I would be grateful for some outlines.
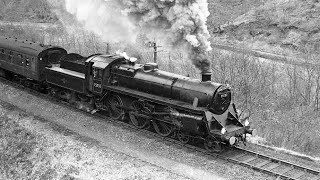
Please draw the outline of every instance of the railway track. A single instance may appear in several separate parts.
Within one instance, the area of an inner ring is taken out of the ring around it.
[[[227,161],[247,167],[254,170],[274,176],[281,179],[294,180],[320,180],[320,171],[293,163],[262,154],[239,147],[233,147],[228,149],[224,152],[220,153],[211,153],[201,148],[193,146],[187,144],[183,144],[179,141],[169,138],[164,138],[160,136],[159,138],[162,138],[168,141],[198,152],[214,157],[226,160]]]
[[[282,179],[297,180],[320,180],[320,171],[314,170],[310,168],[298,165],[297,164],[282,160],[255,152],[245,149],[238,147],[234,147],[232,151],[227,151],[219,155],[221,157],[233,162],[250,168],[258,171],[272,175],[278,177]]]
[[[129,123],[122,121],[114,120],[110,118],[105,114],[101,113],[94,114],[90,114],[91,116],[105,119],[111,122],[124,128],[149,135],[159,140],[164,142],[168,145],[174,145],[182,147],[192,151],[200,153],[202,155],[220,159],[233,163],[255,170],[281,179],[298,180],[320,180],[320,171],[307,167],[268,156],[252,151],[239,147],[228,148],[225,152],[219,153],[212,153],[207,151],[201,147],[189,144],[184,144],[178,140],[177,140],[175,135],[169,137],[165,137],[161,136],[153,131],[149,129],[140,129],[133,125]],[[69,103],[62,101],[48,95],[39,92],[29,88],[27,90],[35,95],[43,97],[48,99],[54,101],[58,102],[65,106],[70,107]],[[26,88],[21,85],[3,78],[0,78],[0,81],[20,89],[26,90]],[[76,108],[77,111],[83,111]]]

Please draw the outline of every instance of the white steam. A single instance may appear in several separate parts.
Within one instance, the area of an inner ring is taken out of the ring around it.
[[[210,62],[207,56],[207,52],[211,50],[210,42],[208,40],[210,36],[206,24],[207,18],[209,15],[207,0],[131,0],[65,0],[66,4],[66,8],[68,12],[76,16],[78,20],[84,25],[86,29],[93,31],[106,41],[111,42],[116,42],[123,41],[126,43],[134,42],[138,33],[155,34],[160,38],[173,46],[179,47],[183,46],[188,48],[187,52],[195,65],[202,70],[210,69]]]
[[[68,12],[76,16],[78,21],[83,24],[86,29],[91,31],[101,37],[104,41],[113,42],[125,41],[128,42],[134,42],[137,34],[135,31],[135,27],[127,18],[127,17],[122,14],[111,2],[102,0],[65,0],[66,4],[65,5]]]

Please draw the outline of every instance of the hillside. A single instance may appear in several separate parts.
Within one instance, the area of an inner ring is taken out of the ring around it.
[[[47,1],[33,0],[0,0],[0,20],[3,21],[13,21],[18,22],[22,21],[41,22],[56,22],[58,19],[54,13],[52,13],[51,8]]]
[[[283,54],[293,51],[305,52],[306,50],[310,51],[318,51],[320,37],[318,24],[319,18],[320,7],[317,1],[306,2],[301,0],[283,0],[279,1],[275,0],[232,0],[228,1],[214,0],[208,0],[210,15],[207,22],[209,31],[212,36],[212,43],[224,43],[228,42],[234,44],[240,44],[250,48],[257,48],[261,50],[266,50]],[[33,0],[0,0],[0,21],[10,21],[19,22],[23,21],[32,22],[45,22],[54,23],[59,21],[56,13],[63,14],[64,18],[73,19],[70,15],[62,10],[63,2],[54,0],[47,1]]]
[[[298,53],[318,53],[320,46],[320,3],[316,0],[311,1],[297,0],[271,0],[254,7],[235,18],[231,22],[227,22],[212,31],[214,37],[214,41],[219,42],[231,42],[234,44],[240,44],[243,46],[264,50],[271,51],[287,55],[295,52]]]
[[[297,0],[231,0],[227,1],[215,0],[208,0],[210,15],[207,22],[209,30],[212,36],[212,43],[230,43],[256,49],[274,52],[280,54],[288,55],[297,53],[315,52],[319,51],[320,45],[319,17],[320,11],[320,3],[316,0],[311,1]],[[55,13],[65,13],[64,17],[73,19],[68,17],[68,13],[61,11],[63,5],[61,1],[54,0],[50,0],[50,2],[37,0],[0,0],[0,21],[10,21],[19,22],[23,21],[40,22],[55,22],[59,21]]]
[[[230,0],[226,1],[216,0],[208,0],[209,6],[208,6],[210,14],[207,23],[209,27],[208,27],[211,32],[215,29],[222,25],[227,24],[231,22],[236,18],[241,15],[256,7],[258,7],[263,4],[263,0]]]

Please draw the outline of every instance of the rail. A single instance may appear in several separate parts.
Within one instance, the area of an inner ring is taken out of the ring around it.
[[[320,171],[316,170],[293,163],[262,154],[249,150],[239,147],[234,147],[233,150],[225,152],[219,155],[223,158],[238,164],[248,167],[252,169],[272,175],[283,179],[296,180],[302,179],[315,180],[320,180]]]

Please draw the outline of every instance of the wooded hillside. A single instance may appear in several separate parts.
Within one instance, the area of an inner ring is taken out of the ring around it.
[[[45,1],[37,0],[0,0],[0,20],[5,21],[13,21],[17,22],[21,21],[42,22],[54,22],[58,21],[58,19],[54,13],[52,13],[50,5],[44,0]]]

